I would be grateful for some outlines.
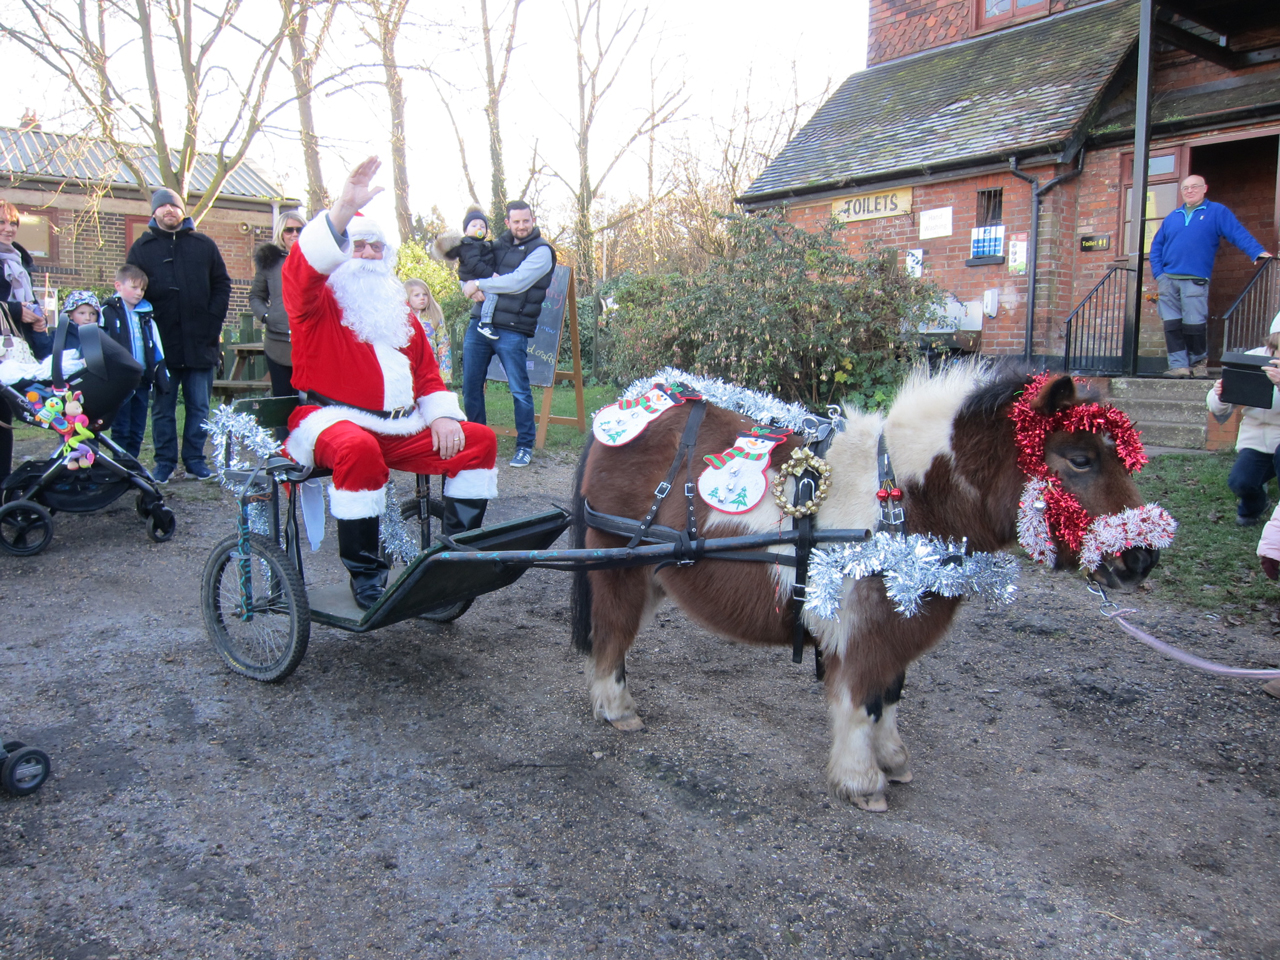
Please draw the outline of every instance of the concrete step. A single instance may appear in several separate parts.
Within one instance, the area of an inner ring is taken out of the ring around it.
[[[1198,426],[1204,427],[1207,421],[1208,413],[1203,396],[1193,401],[1158,399],[1117,398],[1112,399],[1113,405],[1124,411],[1139,429],[1145,429],[1146,425],[1154,423]]]
[[[1206,395],[1216,377],[1209,379],[1115,378],[1110,380],[1110,395],[1112,398],[1196,401],[1203,409]]]
[[[1181,448],[1196,450],[1205,449],[1208,436],[1207,423],[1196,426],[1189,424],[1151,423],[1135,424],[1141,435],[1143,445]]]

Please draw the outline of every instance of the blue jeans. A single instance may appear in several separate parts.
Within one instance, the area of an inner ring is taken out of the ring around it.
[[[507,375],[514,406],[514,416],[517,432],[517,447],[533,448],[536,437],[534,407],[527,365],[527,347],[529,338],[510,329],[494,328],[499,338],[491,341],[479,332],[477,320],[472,318],[466,333],[463,348],[463,389],[465,413],[469,421],[486,425],[485,396],[484,391],[488,368],[492,357],[497,355]]]
[[[139,455],[144,434],[151,393],[151,385],[139,388],[126,399],[115,416],[111,429],[111,439],[126,452],[135,458]]]
[[[1271,454],[1247,448],[1240,450],[1228,478],[1228,486],[1239,499],[1237,510],[1240,517],[1252,518],[1260,516],[1266,508],[1268,501],[1266,488],[1269,481],[1280,474],[1280,449]]]
[[[183,392],[185,415],[182,449],[182,461],[188,467],[205,464],[204,448],[207,437],[203,424],[209,417],[212,384],[214,379],[214,369],[199,369],[182,368],[170,371],[169,392],[156,394],[152,415],[152,428],[156,464],[176,466],[178,459],[178,443],[176,423],[176,409],[179,386]]]

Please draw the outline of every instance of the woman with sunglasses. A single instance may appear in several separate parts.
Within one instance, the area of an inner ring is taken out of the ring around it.
[[[293,396],[296,392],[291,385],[292,361],[289,322],[281,294],[281,267],[306,223],[298,213],[286,213],[281,216],[272,241],[261,245],[254,252],[256,272],[251,284],[248,298],[251,311],[265,327],[264,348],[274,396]]]
[[[52,353],[52,333],[38,307],[30,273],[33,262],[31,255],[15,240],[20,223],[19,211],[13,204],[0,200],[0,291],[0,308],[5,312],[0,325],[0,334],[12,332],[19,334],[25,339],[36,359],[42,359]],[[6,403],[0,401],[0,483],[8,476],[11,469],[13,437],[11,428],[12,412]]]

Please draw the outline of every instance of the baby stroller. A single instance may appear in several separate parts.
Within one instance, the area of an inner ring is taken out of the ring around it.
[[[127,349],[105,335],[97,325],[80,326],[77,331],[85,366],[64,379],[62,361],[69,323],[64,317],[55,334],[50,380],[21,379],[12,384],[0,384],[0,393],[21,422],[58,432],[60,444],[47,460],[22,462],[0,485],[0,550],[16,556],[32,556],[44,550],[52,540],[54,512],[85,513],[101,510],[132,489],[137,492],[136,510],[147,523],[148,536],[157,543],[171,539],[177,526],[173,512],[164,504],[160,488],[141,463],[104,435],[125,399],[136,389],[144,370]],[[63,416],[70,397],[81,408],[72,416]]]

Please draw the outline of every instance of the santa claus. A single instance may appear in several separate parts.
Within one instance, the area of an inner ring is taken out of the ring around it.
[[[351,172],[336,204],[306,225],[282,268],[282,292],[291,327],[294,385],[302,401],[291,417],[286,450],[297,462],[330,469],[334,473],[329,506],[338,523],[339,554],[350,574],[352,594],[362,610],[373,606],[385,590],[388,566],[379,549],[379,523],[390,469],[445,476],[443,529],[447,535],[480,526],[489,498],[496,496],[496,437],[488,427],[466,422],[455,394],[445,387],[425,332],[408,308],[404,289],[393,273],[395,251],[374,221],[357,213],[383,188],[369,186],[381,163],[370,157]]]

